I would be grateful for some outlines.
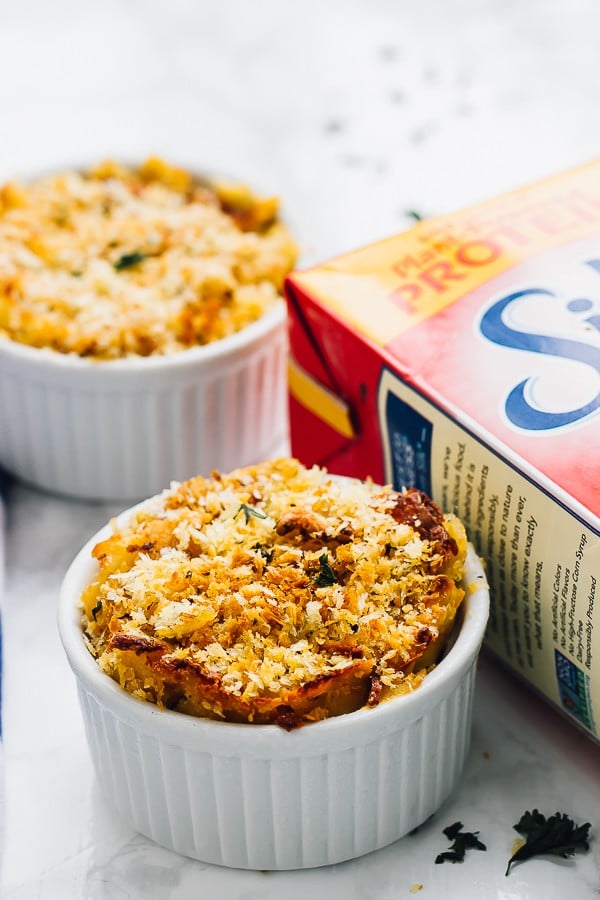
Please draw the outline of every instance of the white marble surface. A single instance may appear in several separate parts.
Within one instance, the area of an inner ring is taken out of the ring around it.
[[[343,251],[406,227],[411,208],[429,214],[465,205],[598,155],[600,132],[600,6],[593,0],[461,0],[415,3],[399,0],[306,0],[302,3],[186,0],[24,0],[0,3],[0,175],[8,176],[108,154],[135,157],[154,151],[202,168],[232,173],[280,192],[309,261]],[[249,873],[209,867],[162,850],[129,830],[105,805],[95,785],[71,676],[60,646],[55,623],[57,594],[64,569],[79,547],[117,507],[72,503],[11,484],[7,486],[7,583],[3,606],[5,668],[3,689],[4,783],[1,895],[8,900],[142,900],[208,898],[243,900],[346,897],[385,900],[414,896],[468,900],[559,900],[600,896],[600,750],[484,657],[479,671],[472,750],[459,788],[440,812],[415,835],[366,858],[328,869],[291,873]],[[572,861],[532,860],[503,875],[521,812],[536,806],[549,815],[559,809],[594,825],[591,852]],[[441,829],[457,819],[480,834],[489,851],[471,853],[463,865],[433,865],[436,854],[448,846]]]

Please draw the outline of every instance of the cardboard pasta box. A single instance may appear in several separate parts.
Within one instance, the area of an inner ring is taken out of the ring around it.
[[[502,660],[592,736],[600,738],[600,288],[600,160],[468,210],[418,223],[409,231],[288,277],[287,292],[290,316],[290,403],[292,450],[305,464],[324,464],[333,472],[421,488],[464,520],[476,549],[485,558],[493,598],[487,645]]]

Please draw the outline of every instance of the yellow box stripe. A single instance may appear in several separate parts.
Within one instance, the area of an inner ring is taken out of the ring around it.
[[[356,431],[352,423],[350,407],[334,393],[302,369],[291,356],[288,363],[288,382],[291,395],[304,407],[340,434],[349,439],[356,437]]]

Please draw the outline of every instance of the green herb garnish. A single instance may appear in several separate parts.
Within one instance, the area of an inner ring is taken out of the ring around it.
[[[556,813],[547,818],[536,809],[524,813],[518,823],[514,825],[515,830],[525,837],[525,842],[510,858],[505,874],[508,875],[512,864],[539,855],[552,855],[568,858],[578,851],[584,852],[589,850],[589,836],[590,822],[577,827],[567,814]]]
[[[444,835],[453,842],[449,850],[439,854],[435,859],[435,863],[438,864],[448,861],[455,863],[464,861],[466,850],[470,849],[487,850],[486,846],[478,838],[479,832],[466,832],[462,831],[463,825],[459,820],[443,830]]]
[[[147,254],[137,251],[124,254],[114,262],[114,267],[116,271],[120,271],[134,267],[144,261],[148,256]]]
[[[94,621],[96,621],[97,615],[102,609],[102,601],[99,600],[96,605],[92,608],[91,612],[92,618],[93,616]]]
[[[241,504],[235,515],[235,519],[243,511],[245,518],[245,521],[247,525],[252,517],[262,519],[266,519],[268,518],[267,514],[262,511],[255,508],[245,503],[241,503]]]
[[[313,580],[316,585],[320,587],[324,587],[331,586],[339,582],[339,581],[329,562],[327,551],[324,551],[319,558],[319,564],[320,570]]]
[[[263,557],[267,564],[270,564],[274,554],[274,549],[272,548],[270,549],[261,545],[260,543],[256,543],[252,548],[259,553]]]

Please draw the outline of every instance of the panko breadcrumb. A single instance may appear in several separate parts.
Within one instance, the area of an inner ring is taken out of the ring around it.
[[[197,716],[253,723],[276,723],[288,728],[371,705],[415,688],[438,657],[464,595],[462,584],[467,541],[462,524],[415,488],[402,493],[367,482],[337,478],[317,467],[306,469],[297,460],[284,458],[209,478],[196,477],[147,502],[93,550],[100,572],[82,596],[84,639],[103,670],[136,697]]]
[[[0,336],[35,347],[101,360],[168,354],[217,340],[243,329],[281,301],[282,282],[296,260],[296,246],[278,217],[277,198],[259,198],[244,186],[223,183],[210,185],[194,178],[193,174],[152,157],[136,169],[107,161],[86,172],[66,171],[23,184],[10,182],[0,187]]]

